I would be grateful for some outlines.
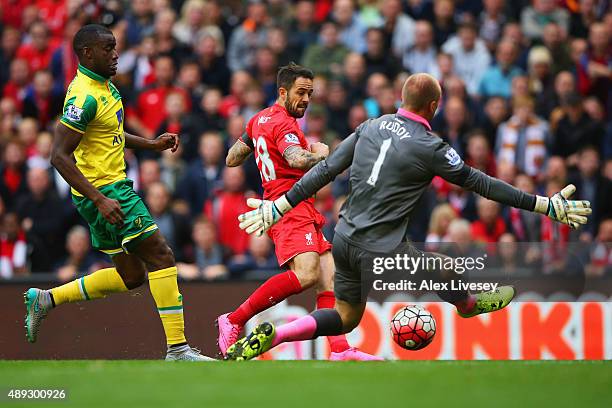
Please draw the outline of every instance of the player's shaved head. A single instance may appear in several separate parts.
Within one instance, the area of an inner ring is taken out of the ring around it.
[[[431,75],[424,73],[418,73],[408,77],[402,89],[402,105],[408,110],[416,113],[424,111],[430,106],[433,101],[438,102],[441,97],[441,88],[437,80]]]
[[[89,47],[90,48],[98,41],[101,36],[110,34],[111,35],[113,34],[108,28],[101,25],[95,24],[88,24],[79,29],[75,35],[73,39],[73,48],[77,56],[81,56],[85,47]]]

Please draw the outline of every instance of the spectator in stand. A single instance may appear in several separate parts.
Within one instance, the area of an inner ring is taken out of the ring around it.
[[[364,86],[366,82],[366,67],[365,60],[362,55],[354,52],[351,52],[345,57],[343,65],[343,81],[348,93],[348,99],[352,101],[360,101],[364,99],[365,95],[365,91]]]
[[[391,85],[386,85],[381,88],[379,92],[376,100],[378,105],[378,108],[382,115],[387,114],[392,114],[397,111],[398,107],[397,99],[395,94],[394,89]]]
[[[571,72],[565,71],[561,71],[555,76],[554,85],[552,89],[545,89],[543,93],[539,97],[537,101],[537,112],[540,117],[550,120],[552,112],[561,105],[562,96],[576,91],[576,85],[574,77]]]
[[[11,140],[4,146],[3,159],[0,163],[0,196],[8,209],[13,209],[18,196],[27,192],[26,175],[27,168],[25,150],[22,144],[16,140]]]
[[[596,95],[606,106],[610,110],[609,102],[609,98],[612,87],[612,52],[610,46],[611,29],[602,23],[596,23],[591,26],[589,30],[589,48],[588,52],[582,55],[577,68],[578,82],[578,89],[584,95]]]
[[[560,26],[563,31],[567,33],[569,29],[570,16],[567,10],[558,6],[554,0],[533,0],[533,4],[523,9],[521,13],[521,28],[525,35],[532,41],[541,41],[545,27],[547,23],[553,22]]]
[[[455,4],[453,0],[439,0],[434,2],[434,19],[433,23],[434,31],[435,43],[437,47],[441,47],[456,31],[455,14]]]
[[[562,96],[561,104],[562,102],[563,113],[558,123],[553,139],[551,153],[566,158],[569,166],[576,166],[578,159],[576,155],[580,148],[586,145],[592,145],[599,149],[601,148],[604,135],[604,130],[600,123],[592,120],[584,110],[582,98],[575,91]]]
[[[59,45],[57,41],[51,38],[48,26],[43,22],[37,21],[29,28],[29,34],[31,42],[22,44],[17,51],[17,58],[26,60],[29,65],[29,70],[31,74],[39,70],[48,69],[54,52]]]
[[[139,180],[138,185],[137,192],[140,197],[144,198],[150,186],[153,184],[161,181],[161,172],[160,165],[157,159],[146,159],[140,161],[139,168]]]
[[[205,1],[201,0],[186,0],[183,4],[181,9],[180,18],[173,27],[173,34],[178,40],[186,44],[194,45],[194,39],[196,39],[204,25],[205,15]]]
[[[64,28],[63,37],[62,41],[52,55],[49,67],[49,69],[53,75],[55,88],[65,91],[76,74],[78,66],[78,59],[73,49],[72,42],[75,34],[83,24],[77,19],[70,19],[66,24]]]
[[[179,276],[184,279],[201,279],[210,280],[227,279],[229,274],[228,270],[224,264],[226,259],[226,250],[217,242],[217,232],[214,223],[203,216],[197,218],[193,227],[192,238],[195,245],[193,253],[193,263],[181,263],[177,264]]]
[[[311,0],[298,0],[295,7],[294,19],[291,21],[288,29],[292,34],[289,38],[289,48],[293,50],[297,55],[302,56],[306,48],[316,43],[319,35],[319,28],[314,19],[315,11],[314,2]]]
[[[467,139],[467,146],[465,160],[468,165],[494,177],[496,172],[496,165],[494,156],[486,135],[483,131],[476,129],[470,133]]]
[[[320,43],[311,45],[305,50],[302,59],[302,65],[309,68],[318,75],[322,75],[328,78],[341,75],[343,62],[346,56],[350,51],[339,40],[339,33],[337,24],[333,22],[329,21],[323,24],[320,33]]]
[[[399,59],[385,49],[385,35],[383,30],[379,28],[369,27],[366,33],[366,50],[363,55],[365,59],[366,67],[366,76],[370,78],[373,74],[380,73],[384,74],[389,80],[396,77],[396,76],[401,69],[401,65]]]
[[[188,203],[192,215],[201,214],[203,210],[206,200],[212,197],[219,187],[221,176],[221,172],[224,165],[225,146],[222,138],[220,134],[215,132],[206,132],[200,136],[199,153],[199,157],[192,161],[187,170],[184,177],[179,183],[177,191],[177,195]]]
[[[26,95],[27,89],[30,80],[29,73],[29,66],[27,60],[18,58],[11,61],[10,68],[9,79],[6,83],[3,89],[2,97],[11,99],[14,103],[18,111],[22,112],[23,105],[23,101]]]
[[[294,50],[288,47],[288,35],[286,30],[279,26],[275,26],[268,29],[268,46],[275,55],[278,66],[283,66],[288,64],[293,61],[297,61],[300,59],[301,55]]]
[[[472,238],[476,241],[488,243],[496,243],[502,235],[506,232],[506,226],[504,221],[500,214],[500,204],[495,201],[489,200],[483,197],[479,197],[477,200],[477,207],[478,219],[471,224],[471,232]]]
[[[479,24],[480,28],[479,35],[485,42],[489,50],[493,53],[502,35],[502,30],[508,19],[507,13],[504,12],[505,4],[505,0],[484,0],[483,3],[484,8],[479,17]]]
[[[514,207],[506,207],[504,210],[504,216],[510,232],[515,236],[518,241],[525,242],[539,242],[539,236],[541,217],[535,213],[521,210]],[[514,185],[521,190],[531,194],[537,193],[534,181],[531,177],[523,173],[519,173],[515,178]],[[536,258],[534,253],[529,256],[530,259]]]
[[[571,14],[571,21],[569,33],[572,37],[579,37],[584,38],[588,36],[590,26],[598,22],[597,7],[599,2],[596,0],[580,0],[578,3],[578,13]]]
[[[196,38],[194,49],[200,69],[200,76],[204,85],[219,87],[225,94],[228,91],[231,75],[225,55],[225,48],[222,41],[223,41],[220,30],[211,27],[201,30]]]
[[[434,75],[437,71],[437,51],[434,42],[434,34],[432,26],[428,21],[416,21],[414,31],[414,44],[403,56],[403,67],[410,72],[415,73],[425,72]]]
[[[449,98],[444,105],[443,116],[443,120],[438,127],[434,127],[434,131],[439,132],[440,136],[453,148],[454,148],[461,157],[465,157],[466,145],[467,140],[466,135],[469,127],[465,105],[465,104],[461,98],[455,96]]]
[[[36,147],[36,143],[39,133],[39,124],[35,119],[31,118],[24,118],[19,124],[17,130],[17,136],[21,145],[25,148],[26,159],[34,155]]]
[[[612,248],[610,243],[612,242],[612,219],[608,218],[601,222],[596,239],[590,247],[591,249],[588,258],[588,262],[585,268],[585,274],[588,279],[607,277],[612,276]]]
[[[204,131],[222,131],[226,126],[226,120],[222,116],[220,112],[223,95],[221,90],[219,88],[209,87],[204,93],[201,102],[201,120],[204,127]]]
[[[273,250],[273,245],[271,239],[265,234],[261,236],[253,235],[249,235],[249,244],[248,251],[243,255],[235,256],[229,261],[228,268],[232,278],[241,278],[249,280],[264,280],[277,273],[279,269],[277,260]]]
[[[52,187],[47,170],[42,168],[31,168],[27,174],[27,180],[28,192],[19,197],[15,208],[22,220],[22,226],[27,235],[27,239],[31,247],[31,272],[51,272],[54,267],[63,254],[65,233],[63,216],[65,203],[61,201]]]
[[[484,73],[480,82],[478,94],[486,98],[494,96],[500,96],[508,99],[511,95],[511,87],[513,78],[524,73],[515,63],[517,56],[517,49],[513,42],[509,40],[503,40],[497,45],[495,64],[489,67]]]
[[[191,50],[190,46],[177,40],[173,33],[173,27],[176,21],[176,14],[171,8],[165,8],[155,14],[153,34],[156,43],[157,53],[164,54],[171,56],[175,63],[175,65],[179,65],[181,61],[185,60],[191,54]]]
[[[63,104],[64,96],[56,87],[54,90],[53,78],[50,72],[45,70],[39,70],[34,74],[33,85],[27,91],[23,103],[23,116],[33,118],[37,120],[41,128],[45,128],[49,129],[56,119],[61,113]]]
[[[215,223],[218,233],[218,241],[234,255],[241,255],[246,252],[248,245],[248,234],[239,228],[238,216],[242,213],[246,212],[250,209],[246,204],[246,200],[248,196],[245,192],[245,177],[244,170],[240,167],[226,167],[223,171],[223,189],[218,192],[214,197],[207,201],[204,208],[204,212],[208,219]]]
[[[12,99],[8,98],[0,98],[0,140],[4,141],[8,140],[13,136],[15,128],[21,119],[20,114],[17,110],[15,103]]]
[[[90,238],[89,231],[84,227],[80,225],[76,225],[70,229],[67,235],[66,244],[66,250],[67,254],[65,258],[61,260],[55,268],[57,279],[61,282],[66,282],[86,275],[97,270],[108,266],[110,263],[104,261],[98,253],[91,250]]]
[[[407,15],[403,13],[401,0],[383,0],[380,4],[380,12],[383,19],[382,28],[386,34],[388,39],[386,49],[391,49],[393,53],[396,57],[401,58],[409,49],[414,43],[414,28],[415,23],[413,19]]]
[[[207,87],[203,83],[198,62],[195,59],[189,58],[183,61],[180,65],[177,81],[177,86],[185,90],[188,94],[190,98],[193,113],[200,113],[201,111],[200,103]]]
[[[259,91],[263,91],[264,95],[263,101],[266,106],[273,104],[276,97],[276,80],[278,68],[278,61],[276,55],[269,47],[265,46],[258,49],[256,52],[255,66],[252,72],[258,86]]]
[[[491,61],[490,55],[483,40],[477,38],[477,29],[475,25],[471,23],[464,23],[459,28],[457,34],[445,42],[441,49],[446,53],[452,55],[454,63],[455,71],[463,80],[465,83],[469,94],[477,94],[481,80]]]
[[[127,122],[135,133],[145,138],[152,139],[156,136],[155,132],[166,117],[167,113],[165,108],[166,98],[169,93],[178,93],[183,95],[185,108],[191,110],[191,102],[189,96],[186,91],[173,85],[175,70],[174,64],[172,58],[168,56],[160,56],[155,61],[155,83],[139,94],[136,104],[133,110],[128,110],[128,115]]]
[[[508,105],[505,99],[501,97],[493,97],[488,99],[484,106],[484,115],[481,122],[481,126],[485,133],[490,146],[494,146],[499,126],[509,118],[509,112]]]
[[[331,81],[328,88],[327,111],[327,115],[328,121],[327,125],[329,129],[335,132],[339,135],[348,135],[348,125],[345,118],[347,117],[348,113],[347,93],[344,87],[340,81]]]
[[[5,84],[9,79],[10,73],[9,68],[16,55],[17,50],[20,44],[21,38],[19,30],[10,26],[5,26],[2,31],[0,43],[0,89],[3,89]]]
[[[330,146],[339,137],[334,132],[327,129],[326,124],[327,120],[325,108],[319,105],[310,105],[306,118],[305,135],[309,145],[318,142],[322,142]]]
[[[53,137],[49,132],[41,132],[40,134],[36,133],[35,140],[35,144],[33,149],[27,160],[27,168],[42,168],[51,172],[50,174],[54,173],[51,168],[50,159],[52,149]]]
[[[129,4],[131,5],[130,10],[126,13],[125,20],[127,23],[127,28],[126,37],[128,45],[132,46],[139,43],[144,36],[152,34],[154,27],[154,19],[153,0],[134,0]]]
[[[266,96],[263,89],[257,82],[254,82],[249,85],[244,95],[244,105],[240,111],[240,116],[244,118],[247,122],[255,115],[264,108],[270,104],[266,102]]]
[[[532,176],[538,176],[542,170],[548,154],[547,147],[550,143],[549,127],[547,123],[536,116],[534,112],[534,103],[532,99],[524,98],[516,98],[513,103],[513,116],[499,127],[498,131],[496,149],[498,162],[506,161],[516,166],[518,170]]]
[[[552,71],[555,75],[561,71],[572,69],[572,63],[566,35],[558,24],[551,22],[544,27],[543,36],[543,44],[548,50],[550,52],[552,64]]]
[[[247,8],[247,16],[243,23],[233,31],[227,50],[227,56],[228,66],[232,72],[240,70],[247,70],[253,68],[255,63],[255,53],[258,48],[266,45],[267,39],[267,30],[268,16],[266,3],[262,0],[249,0]]]
[[[246,71],[240,70],[232,73],[230,84],[230,93],[223,98],[219,111],[222,117],[227,118],[235,114],[238,114],[240,110],[244,105],[244,95],[247,89],[253,80],[252,76]]]
[[[160,163],[161,173],[161,179],[172,195],[176,191],[179,181],[182,180],[186,172],[187,166],[186,161],[182,158],[185,148],[180,145],[176,152],[166,151],[162,152],[162,155]]]
[[[178,213],[171,208],[170,201],[171,197],[168,189],[162,182],[154,182],[148,187],[145,197],[145,202],[157,226],[166,239],[174,254],[178,262],[184,262],[186,257],[185,252],[189,244],[189,237],[191,233],[190,219],[186,216]]]
[[[367,97],[364,101],[364,105],[366,109],[368,117],[371,118],[379,117],[381,115],[379,106],[377,101],[379,97],[379,95],[383,88],[390,86],[389,81],[382,73],[375,73],[368,77],[366,88],[366,95]]]
[[[337,23],[339,30],[339,37],[341,43],[353,52],[359,53],[363,53],[366,49],[365,33],[367,29],[355,9],[353,0],[335,0],[333,6],[332,12],[330,15],[331,19]]]
[[[529,89],[531,94],[538,98],[544,93],[550,94],[553,87],[554,77],[552,73],[552,58],[547,48],[539,46],[531,48],[528,58],[528,67]]]
[[[4,214],[0,215],[1,219],[0,230],[0,279],[9,279],[19,275],[25,275],[28,273],[27,266],[27,245],[25,233],[21,228],[19,218],[17,213],[9,212]]]
[[[349,130],[353,133],[357,127],[366,120],[368,119],[368,114],[363,104],[357,104],[352,106],[349,112],[349,116],[348,120]],[[349,135],[336,135],[336,138],[342,140]]]
[[[429,223],[428,233],[426,239],[426,245],[427,251],[436,251],[439,247],[440,242],[448,242],[448,229],[451,222],[459,217],[453,208],[448,203],[442,203],[433,208]]]
[[[577,171],[570,176],[570,182],[576,186],[576,193],[581,199],[590,201],[592,206],[593,214],[588,223],[581,229],[581,233],[589,232],[592,238],[596,235],[597,226],[601,220],[612,216],[612,183],[611,181],[604,178],[600,172],[600,156],[598,147],[590,145],[585,145],[579,150],[577,158]]]
[[[184,94],[177,92],[169,92],[165,99],[165,111],[167,115],[156,130],[155,134],[174,133],[180,136],[180,141],[183,146],[183,152],[189,152],[184,157],[188,160],[196,156],[196,152],[192,153],[189,149],[197,148],[197,143],[199,136],[204,130],[205,123],[202,123],[202,118],[191,113],[186,108]],[[143,157],[157,158],[161,157],[161,153],[147,151],[138,153]]]
[[[552,156],[547,160],[545,172],[543,179],[547,181],[553,181],[558,184],[564,184],[564,185],[568,183],[568,171],[567,167],[566,162],[562,157],[558,156]]]

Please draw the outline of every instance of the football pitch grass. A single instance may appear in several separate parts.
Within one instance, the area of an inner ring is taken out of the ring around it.
[[[397,361],[362,363],[351,362],[337,363],[322,361],[271,361],[192,363],[153,361],[0,361],[0,406],[21,407],[164,407],[267,407],[351,408],[360,407],[520,407],[609,407],[612,400],[612,361],[606,361]],[[64,389],[68,397],[63,401],[10,401],[7,397],[8,390],[15,389]]]

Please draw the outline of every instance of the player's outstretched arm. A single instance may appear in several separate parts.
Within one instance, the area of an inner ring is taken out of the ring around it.
[[[286,213],[302,201],[314,195],[317,191],[330,182],[338,175],[347,169],[352,163],[354,151],[358,136],[354,132],[342,142],[328,158],[320,162],[311,169],[284,195],[274,201],[262,200],[251,198],[246,201],[249,206],[255,210],[239,215],[240,227],[250,234],[254,232],[261,235],[274,224]]]
[[[123,220],[123,215],[119,203],[115,200],[110,199],[105,196],[91,184],[77,167],[74,161],[73,156],[74,151],[81,141],[82,134],[66,126],[61,122],[56,126],[51,158],[51,163],[58,171],[71,187],[92,201],[106,220],[113,224],[119,223]]]
[[[592,212],[590,202],[585,200],[567,200],[576,190],[575,186],[569,185],[551,197],[545,197],[527,193],[503,181],[484,173],[465,164],[454,150],[443,142],[436,151],[433,159],[434,173],[439,175],[451,183],[456,184],[468,190],[473,191],[484,197],[500,203],[533,212],[537,212],[546,215],[554,220],[568,225],[575,230],[588,222],[587,216]]]
[[[242,138],[236,141],[233,146],[229,150],[226,159],[226,166],[231,167],[235,167],[239,166],[252,154],[253,150],[252,142],[245,133]],[[245,143],[245,136],[247,140]]]
[[[180,144],[180,140],[178,135],[173,133],[165,133],[152,140],[124,132],[125,142],[126,147],[128,148],[140,150],[146,150],[163,151],[169,149],[174,153],[178,148]]]

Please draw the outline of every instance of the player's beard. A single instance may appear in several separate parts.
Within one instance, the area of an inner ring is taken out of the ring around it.
[[[293,103],[288,98],[285,103],[285,107],[287,111],[292,117],[297,118],[301,118],[304,116],[307,106],[307,105],[301,108],[305,109],[302,111],[298,110],[300,109],[299,102]]]

